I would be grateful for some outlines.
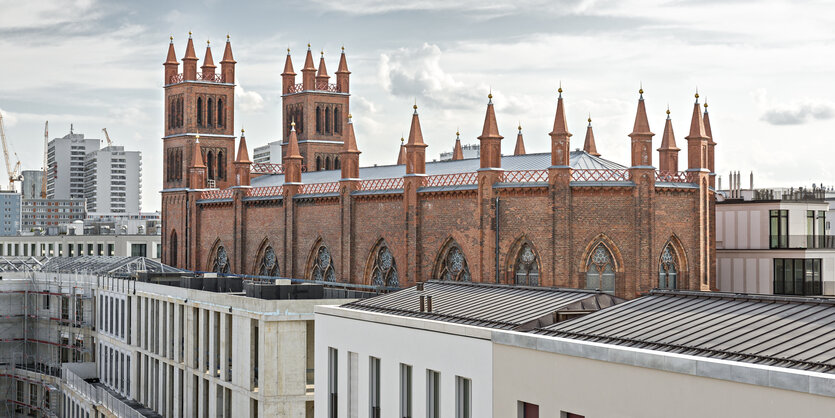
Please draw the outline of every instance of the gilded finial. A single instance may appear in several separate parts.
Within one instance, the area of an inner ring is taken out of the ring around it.
[[[307,44],[308,48],[309,50],[311,46],[311,44],[310,43]]]
[[[405,140],[403,136],[401,136],[401,144],[402,146]]]
[[[521,122],[519,122],[517,128],[520,133],[522,129],[521,125]]]
[[[560,98],[563,91],[561,84],[561,80],[560,79],[558,90],[559,95],[560,93]]]
[[[198,143],[199,141],[200,135],[198,134],[195,135],[195,139]]]
[[[226,37],[228,43],[230,41],[231,37],[229,33],[227,33]]]
[[[243,135],[245,132],[244,128],[241,129],[241,134]]]
[[[322,58],[324,54],[323,50],[320,50],[320,54]]]
[[[287,51],[288,55],[290,55],[290,49],[288,46]]]
[[[350,121],[352,119],[352,115],[350,114],[349,113],[347,117]]]
[[[699,95],[698,91],[698,87],[697,86],[695,93],[695,97],[697,100],[698,102]]]
[[[340,47],[342,48],[341,49],[342,53],[344,53],[345,49],[344,45]]]
[[[291,127],[292,127],[294,128],[296,124],[294,120],[292,121],[291,122]]]
[[[705,98],[704,107],[707,108],[708,108],[708,104],[706,99]]]
[[[644,91],[643,90],[642,86],[642,82],[640,82],[639,87],[639,94],[642,95]]]
[[[193,38],[192,37],[192,31],[189,31],[189,39]]]
[[[414,100],[413,110],[414,108],[415,113],[418,113],[416,112],[418,107],[416,103],[416,97]]]
[[[670,111],[669,106],[666,110],[666,114],[669,115],[670,115],[671,112]]]
[[[589,124],[593,121],[592,120],[590,116],[590,113],[587,120]]]
[[[210,41],[211,40],[207,39],[207,47],[210,46]]]
[[[492,97],[492,93],[489,93],[488,95],[488,99],[492,99],[493,95]]]
[[[173,43],[173,39],[174,39],[173,35],[170,35],[170,42]]]

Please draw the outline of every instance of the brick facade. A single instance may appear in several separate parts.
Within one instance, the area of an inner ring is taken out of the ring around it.
[[[484,152],[498,149],[501,138],[491,125],[496,120],[489,103],[482,143],[482,156],[473,181],[454,179],[437,188],[429,183],[436,163],[425,163],[418,116],[415,110],[404,166],[388,166],[403,173],[391,179],[393,186],[374,189],[373,180],[332,171],[333,183],[309,186],[311,173],[301,175],[301,183],[285,183],[281,174],[253,176],[252,185],[217,182],[220,190],[206,190],[206,184],[165,183],[163,193],[163,261],[170,265],[202,271],[215,269],[221,259],[228,260],[229,272],[258,275],[262,269],[268,247],[275,252],[278,275],[285,277],[333,279],[337,281],[373,285],[378,271],[396,271],[396,285],[407,286],[419,281],[440,278],[444,272],[460,272],[460,264],[448,262],[463,253],[469,276],[473,281],[515,283],[523,251],[533,252],[538,286],[587,287],[587,274],[599,247],[610,255],[616,295],[631,298],[658,286],[663,254],[668,246],[676,267],[678,289],[715,290],[714,199],[707,157],[689,158],[689,171],[672,173],[655,171],[647,154],[653,137],[647,122],[638,120],[632,134],[633,166],[622,170],[602,170],[604,177],[589,179],[568,161],[569,139],[560,96],[552,141],[551,163],[535,168],[542,178],[535,181],[514,181],[511,170],[502,169],[506,158]],[[308,91],[294,84],[288,74],[293,73],[289,58],[284,73],[284,116],[301,106],[306,116],[322,102],[342,106],[341,131],[332,145],[306,141],[321,138],[307,133],[316,127],[308,118],[285,130],[285,147],[295,140],[309,170],[314,166],[317,153],[343,158],[357,158],[349,149],[353,130],[348,114],[347,69],[343,53],[339,67],[343,78],[328,91]],[[166,95],[183,94],[193,104],[193,95],[214,92],[231,96],[233,87],[218,83],[188,90],[178,84],[166,86]],[[689,150],[700,153],[709,140],[703,127],[691,129]],[[234,136],[219,139],[199,137],[200,145],[234,149]],[[194,136],[169,137],[164,143],[187,148]],[[700,109],[696,104],[693,123],[702,123]],[[646,118],[642,97],[636,119]],[[183,163],[190,168],[193,162],[187,151]],[[393,264],[380,256],[390,253]],[[234,118],[230,100],[228,120]],[[323,245],[330,257],[322,257]]]

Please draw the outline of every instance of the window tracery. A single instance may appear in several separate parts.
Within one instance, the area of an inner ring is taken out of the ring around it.
[[[384,242],[376,252],[374,264],[372,271],[371,278],[372,285],[376,286],[399,287],[399,277],[395,261],[392,253]]]
[[[230,269],[228,256],[224,246],[222,245],[218,247],[215,258],[213,264],[212,271],[218,273],[229,273]]]
[[[326,246],[322,245],[318,249],[311,269],[310,276],[312,280],[335,282],[335,275],[333,265],[333,261],[329,250]]]
[[[675,250],[669,242],[662,252],[659,265],[659,288],[664,289],[677,289],[678,271],[678,265]]]
[[[529,243],[524,243],[517,255],[517,256],[514,266],[514,274],[515,284],[531,286],[539,286],[539,271],[538,257],[533,248]]]
[[[465,255],[457,243],[452,243],[444,255],[439,273],[440,280],[460,281],[471,282],[472,278],[470,273]]]
[[[279,271],[276,253],[272,247],[268,246],[264,252],[264,253],[259,264],[259,275],[264,276],[279,276]]]
[[[614,293],[615,289],[615,272],[612,254],[606,246],[600,243],[592,252],[587,262],[586,283],[586,288],[594,290],[598,289],[604,292]]]

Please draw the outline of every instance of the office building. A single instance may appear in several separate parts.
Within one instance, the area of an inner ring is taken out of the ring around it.
[[[85,138],[84,134],[75,134],[71,128],[70,133],[61,138],[52,139],[48,143],[47,163],[48,167],[47,174],[47,197],[51,199],[79,199],[85,197],[85,160],[88,153],[99,149],[100,139]]]
[[[46,199],[34,198],[34,199],[22,199],[21,222],[21,232],[25,234],[32,233],[57,233],[57,227],[62,224],[72,223],[77,220],[83,220],[86,214],[85,199],[81,198],[67,199]],[[52,228],[52,232],[48,231]]]
[[[21,195],[14,191],[0,191],[0,236],[11,236],[16,235],[20,232],[21,226]]]
[[[88,152],[85,159],[84,182],[84,196],[87,200],[87,212],[110,213],[139,213],[141,209],[141,153],[137,151],[125,151],[123,146],[110,146]]]
[[[262,163],[271,164],[281,164],[282,160],[281,151],[281,141],[273,141],[265,145],[253,148],[253,163],[256,164]]]
[[[38,199],[42,198],[43,180],[44,172],[40,170],[23,170],[22,173],[21,192],[23,199]]]

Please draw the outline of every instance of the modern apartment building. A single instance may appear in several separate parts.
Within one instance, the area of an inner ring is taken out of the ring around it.
[[[60,225],[70,223],[77,220],[84,220],[86,213],[85,199],[81,198],[65,199],[45,199],[37,198],[29,199],[25,198],[22,200],[21,219],[21,232],[25,233],[41,231],[45,231],[51,227],[56,228]]]
[[[21,195],[14,191],[0,191],[0,236],[6,236],[17,235],[21,228]]]
[[[800,189],[782,191],[766,189],[750,190],[743,193],[733,189],[727,197],[717,203],[716,231],[717,263],[717,283],[720,290],[729,292],[816,296],[821,295],[835,295],[835,239],[829,232],[826,219],[830,204],[825,199],[825,191]]]
[[[57,235],[30,235],[4,236],[0,237],[0,256],[11,257],[49,257],[74,258],[86,256],[114,256],[118,257],[133,256],[140,256],[158,260],[161,256],[160,235],[117,235],[113,234],[105,235],[85,235],[59,234]]]
[[[86,154],[99,149],[100,139],[85,138],[84,134],[75,134],[71,128],[70,133],[61,138],[55,138],[48,142],[47,169],[47,197],[51,199],[57,199],[84,198],[85,174],[85,166]]]
[[[87,210],[91,212],[112,213],[139,213],[141,209],[141,153],[137,151],[125,151],[124,146],[111,146],[91,151],[85,156],[84,175],[84,196],[87,200]]]
[[[281,141],[273,141],[265,145],[253,148],[253,163],[259,163],[280,164],[282,163],[281,146]]]
[[[631,301],[601,304],[610,295],[583,291],[429,281],[420,287],[336,306],[316,306],[316,418],[356,417],[555,418],[630,417],[650,418],[724,416],[744,417],[829,416],[835,403],[835,362],[832,358],[835,302],[818,298],[757,296],[712,292],[657,290]]]

